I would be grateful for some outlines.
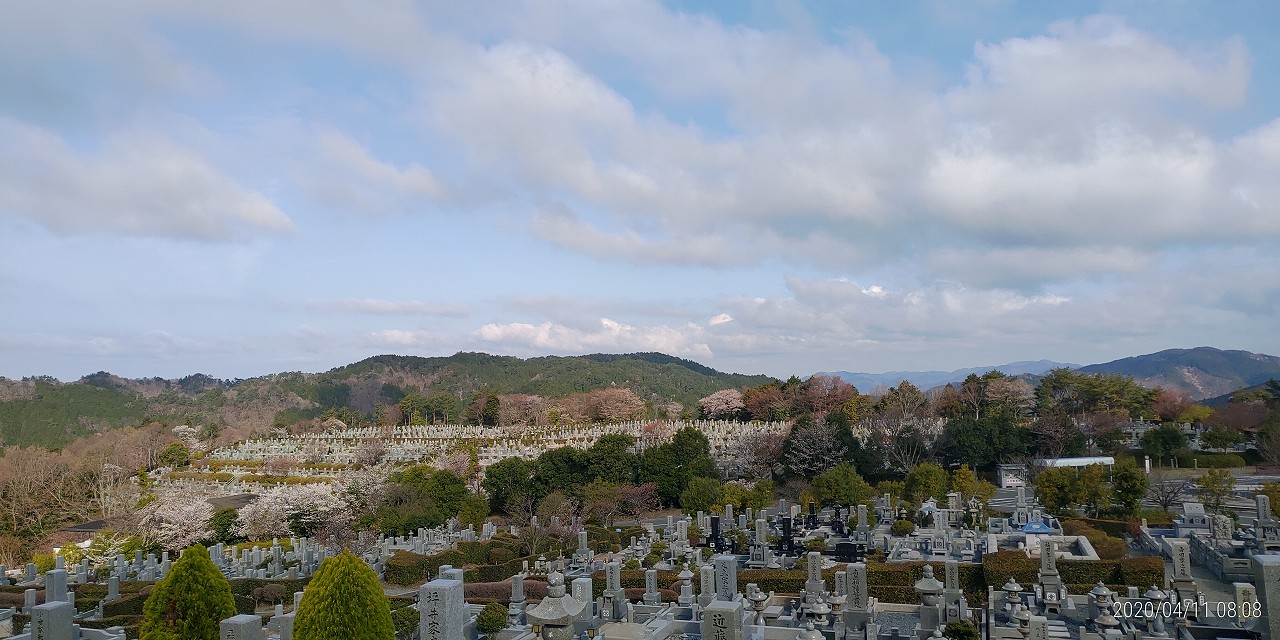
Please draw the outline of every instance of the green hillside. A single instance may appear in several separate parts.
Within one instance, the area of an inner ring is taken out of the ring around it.
[[[59,447],[95,431],[160,419],[171,423],[212,424],[254,429],[320,416],[331,408],[371,415],[378,405],[394,404],[407,393],[447,393],[461,400],[480,392],[532,394],[552,398],[613,386],[629,388],[654,406],[676,401],[690,408],[702,397],[723,388],[760,385],[773,379],[767,376],[722,373],[694,362],[658,353],[612,354],[524,359],[478,353],[460,353],[447,357],[380,355],[322,373],[287,372],[244,380],[224,381],[197,373],[178,380],[145,379],[129,380],[102,371],[68,384],[45,378],[0,382],[0,444]]]
[[[99,430],[137,424],[144,419],[148,405],[147,401],[137,394],[116,388],[105,388],[86,383],[62,384],[55,380],[45,379],[25,380],[23,396],[0,403],[0,443],[9,444],[34,445],[55,448]]]
[[[657,353],[615,354],[595,354],[584,356],[553,356],[524,359],[513,357],[464,352],[452,356],[431,358],[389,355],[376,356],[320,375],[317,383],[350,384],[369,377],[397,377],[397,373],[410,373],[424,392],[445,392],[462,397],[484,390],[499,394],[518,393],[555,397],[613,386],[630,388],[646,400],[679,402],[689,407],[700,398],[720,389],[762,384],[774,379],[767,376],[722,373],[694,362]]]

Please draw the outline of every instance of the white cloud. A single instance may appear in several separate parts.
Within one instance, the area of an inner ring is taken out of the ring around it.
[[[639,327],[621,323],[607,318],[600,318],[599,328],[584,330],[549,322],[540,324],[518,323],[490,323],[479,328],[474,335],[482,342],[536,352],[581,353],[599,351],[610,352],[656,351],[679,356],[706,357],[711,355],[711,350],[705,341],[705,329],[691,323],[677,327],[662,325]]]
[[[734,321],[733,317],[726,313],[721,313],[711,318],[709,321],[709,326],[720,326]]]
[[[119,132],[106,140],[99,151],[87,153],[73,148],[67,141],[46,130],[0,115],[0,208],[26,217],[57,233],[114,232],[131,235],[158,236],[205,240],[235,240],[260,231],[278,233],[294,231],[293,222],[263,195],[243,187],[190,150],[181,147],[162,135],[141,131]]]

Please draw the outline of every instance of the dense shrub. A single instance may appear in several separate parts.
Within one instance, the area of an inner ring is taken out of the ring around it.
[[[908,520],[896,520],[891,526],[891,533],[896,536],[905,536],[910,534],[915,531],[915,524]]]
[[[476,627],[477,631],[486,635],[492,634],[502,630],[508,625],[508,611],[506,607],[496,602],[493,602],[486,605],[477,616],[476,623]]]
[[[1124,540],[1113,537],[1108,537],[1093,544],[1095,550],[1098,556],[1102,560],[1119,560],[1126,557],[1128,550],[1127,545]]]
[[[395,636],[389,601],[383,592],[376,575],[363,560],[348,551],[323,561],[304,593],[296,612],[293,633],[295,640],[393,640]]]
[[[143,618],[140,628],[142,640],[177,638],[185,640],[217,640],[219,636],[219,621],[236,614],[236,602],[226,578],[212,561],[203,545],[195,545],[186,549],[164,578],[156,584],[143,606]]]

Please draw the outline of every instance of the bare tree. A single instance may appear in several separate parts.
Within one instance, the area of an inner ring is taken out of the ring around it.
[[[1170,511],[1177,505],[1181,504],[1194,487],[1194,483],[1189,479],[1175,476],[1171,473],[1157,468],[1149,474],[1149,485],[1147,497],[1150,501],[1166,511]]]
[[[1030,429],[1034,435],[1037,448],[1047,458],[1059,458],[1073,442],[1077,441],[1083,436],[1080,428],[1071,417],[1061,412],[1052,412],[1041,416],[1031,423]]]
[[[823,419],[817,419],[810,422],[801,422],[794,426],[786,444],[787,451],[784,455],[784,464],[795,474],[806,478],[815,476],[836,465],[844,456],[846,449],[840,439],[836,429]]]
[[[928,456],[928,447],[917,425],[917,420],[910,418],[878,416],[865,422],[868,438],[881,444],[888,467],[893,470],[904,472],[916,466]]]
[[[744,477],[756,479],[768,479],[776,471],[780,471],[780,459],[786,437],[781,433],[757,432],[743,437],[733,444],[730,455],[737,463]]]

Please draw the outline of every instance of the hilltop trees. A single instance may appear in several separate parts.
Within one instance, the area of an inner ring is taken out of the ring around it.
[[[217,640],[219,636],[219,621],[236,614],[235,604],[229,583],[210,558],[206,549],[198,544],[186,549],[164,578],[156,584],[143,606],[143,618],[140,629],[140,639],[145,640]]]

